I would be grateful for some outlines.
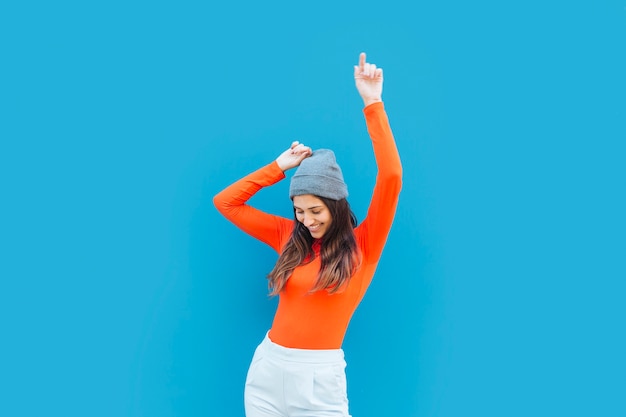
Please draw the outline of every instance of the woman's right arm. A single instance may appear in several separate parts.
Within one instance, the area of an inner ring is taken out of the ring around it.
[[[263,187],[270,186],[285,178],[284,171],[298,165],[305,158],[310,155],[311,149],[294,141],[289,149],[284,152],[273,162],[265,166],[237,181],[220,192],[213,199],[215,206],[220,213],[243,231],[267,244],[279,252],[282,247],[284,239],[289,236],[293,227],[293,220],[269,214],[255,208],[247,204],[248,200]]]
[[[293,226],[293,221],[282,217],[269,214],[248,205],[247,201],[262,188],[276,183],[285,178],[284,172],[279,167],[275,161],[246,176],[227,187],[216,195],[213,199],[214,205],[222,215],[246,233],[270,246],[278,252],[282,245],[283,236],[290,231]]]

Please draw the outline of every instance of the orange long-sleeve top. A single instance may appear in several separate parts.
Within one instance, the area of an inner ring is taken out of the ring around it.
[[[310,292],[316,281],[320,266],[319,247],[313,261],[295,268],[279,295],[279,301],[269,336],[273,342],[285,347],[304,349],[337,349],[341,347],[349,322],[372,280],[394,218],[402,182],[402,166],[382,101],[363,108],[364,113],[378,169],[373,195],[365,219],[354,230],[356,241],[362,256],[362,264],[342,292],[330,294],[325,290]],[[247,204],[248,200],[261,189],[274,184],[285,178],[285,174],[274,161],[229,186],[214,197],[214,203],[219,212],[245,232],[269,245],[280,254],[290,237],[296,220],[266,213]]]

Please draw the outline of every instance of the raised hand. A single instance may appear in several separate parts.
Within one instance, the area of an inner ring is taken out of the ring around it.
[[[354,75],[356,87],[366,106],[375,102],[382,101],[383,72],[382,68],[377,68],[375,64],[366,62],[366,55],[363,51],[359,57],[359,64],[354,66]]]
[[[310,147],[304,145],[299,143],[298,141],[293,141],[290,148],[283,152],[276,160],[277,163],[283,172],[284,171],[299,166],[302,161],[306,158],[312,155],[312,151]]]

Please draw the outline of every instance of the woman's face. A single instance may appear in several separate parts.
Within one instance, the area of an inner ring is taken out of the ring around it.
[[[293,200],[294,208],[297,220],[303,224],[309,231],[313,238],[318,239],[322,237],[328,229],[332,221],[332,217],[330,211],[323,201],[313,195],[308,194],[306,195],[293,196]]]

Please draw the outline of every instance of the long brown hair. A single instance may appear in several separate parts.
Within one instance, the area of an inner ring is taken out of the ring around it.
[[[323,289],[332,294],[342,289],[360,265],[361,256],[357,246],[354,231],[357,224],[357,220],[346,199],[334,200],[317,196],[328,208],[331,215],[332,221],[322,239],[320,252],[321,264],[316,283],[310,291],[314,292]],[[315,253],[312,247],[314,240],[307,228],[296,218],[293,231],[273,269],[268,275],[270,295],[277,295],[282,290],[293,271],[297,266],[309,263],[315,258]]]

